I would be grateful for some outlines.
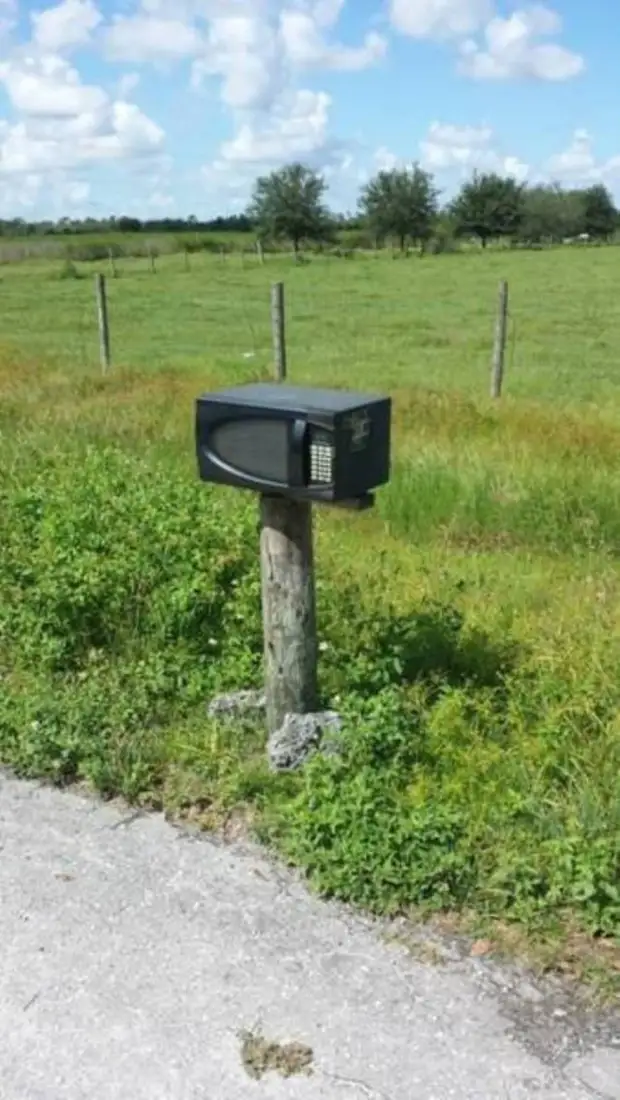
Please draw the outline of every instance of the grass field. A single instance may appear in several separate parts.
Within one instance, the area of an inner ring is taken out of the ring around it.
[[[162,258],[153,276],[144,261],[121,261],[119,278],[109,282],[114,370],[100,377],[92,265],[78,265],[79,278],[60,278],[60,263],[8,266],[1,273],[0,455],[3,537],[0,549],[0,757],[23,773],[84,780],[101,790],[187,814],[210,826],[242,813],[325,891],[381,911],[415,908],[471,912],[480,926],[524,929],[549,963],[598,972],[615,991],[620,978],[620,402],[620,307],[612,294],[620,253],[614,248],[399,259],[316,259],[297,267],[281,256],[258,261],[202,256]],[[303,777],[274,779],[265,770],[260,735],[245,729],[228,732],[206,721],[204,701],[213,691],[260,682],[260,653],[255,502],[249,497],[197,485],[193,457],[193,397],[203,389],[270,375],[269,283],[286,281],[290,380],[391,392],[395,399],[395,474],[373,514],[354,516],[322,511],[316,516],[323,696],[346,714],[345,762],[316,760]],[[510,282],[511,320],[505,399],[493,407],[487,397],[498,278]]]

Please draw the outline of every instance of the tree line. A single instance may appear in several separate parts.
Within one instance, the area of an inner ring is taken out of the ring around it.
[[[440,195],[432,175],[417,164],[379,172],[360,190],[357,218],[349,220],[349,225],[371,231],[377,242],[396,241],[403,251],[412,244],[424,249],[433,241],[436,250],[451,239],[474,238],[485,248],[491,240],[503,238],[533,246],[573,239],[609,240],[620,226],[620,215],[608,190],[603,184],[568,191],[556,184],[525,185],[512,178],[493,173],[475,172],[447,205],[440,205]],[[259,178],[256,182],[248,215],[257,232],[268,239],[288,239],[297,252],[304,241],[328,241],[334,238],[337,223],[325,202],[327,186],[324,177],[298,162]]]
[[[485,248],[490,241],[501,239],[533,247],[569,240],[609,241],[620,227],[620,216],[609,191],[601,182],[579,189],[565,189],[557,184],[527,185],[492,172],[474,172],[448,204],[440,204],[440,194],[433,177],[418,164],[378,172],[360,191],[356,213],[345,215],[333,213],[326,204],[327,183],[323,176],[302,163],[293,163],[256,180],[250,205],[245,213],[202,220],[193,215],[187,218],[141,219],[129,216],[29,222],[22,219],[0,220],[0,236],[9,237],[94,234],[251,233],[264,242],[288,241],[297,252],[304,243],[333,244],[344,229],[357,234],[359,241],[380,245],[390,241],[404,251],[412,245],[424,250],[443,251],[460,238],[476,239]]]
[[[174,218],[142,219],[130,216],[100,218],[90,217],[74,219],[66,217],[57,220],[28,221],[21,218],[0,220],[0,236],[7,237],[56,236],[69,236],[91,234],[104,234],[117,233],[122,234],[195,233],[234,233],[247,234],[252,232],[255,227],[246,213],[201,220],[194,215],[184,218]]]

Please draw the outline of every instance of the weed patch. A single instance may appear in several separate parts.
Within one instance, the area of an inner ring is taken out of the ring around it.
[[[255,728],[221,726],[206,717],[206,703],[213,693],[260,684],[262,648],[256,517],[252,499],[212,491],[112,445],[93,448],[76,442],[36,463],[22,458],[1,491],[7,533],[0,547],[0,662],[4,688],[0,705],[0,758],[21,773],[64,784],[81,779],[105,796],[118,795],[214,825],[245,805],[262,834],[305,871],[317,889],[382,913],[469,908],[538,929],[571,913],[591,934],[613,936],[620,932],[620,740],[617,642],[609,642],[579,679],[580,656],[565,645],[541,659],[523,639],[486,633],[454,603],[425,600],[392,611],[373,588],[363,594],[353,576],[318,584],[322,653],[321,688],[326,704],[337,704],[346,719],[342,756],[315,759],[301,776],[273,777],[266,770],[263,733]]]

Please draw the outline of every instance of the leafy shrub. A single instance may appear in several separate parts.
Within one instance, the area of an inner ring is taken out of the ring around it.
[[[254,803],[270,836],[321,890],[385,913],[417,905],[433,908],[467,906],[536,926],[569,912],[594,934],[620,935],[620,734],[619,641],[610,635],[586,662],[569,637],[543,660],[503,632],[494,639],[469,622],[454,599],[391,610],[380,593],[320,577],[318,587],[323,702],[338,706],[346,720],[341,756],[315,758],[301,776],[278,778],[266,774],[261,731],[219,729],[206,719],[205,702],[216,692],[260,684],[262,649],[256,511],[252,499],[207,488],[112,446],[84,447],[75,442],[45,456],[23,443],[0,490],[3,536],[0,545],[0,759],[26,774],[64,783],[83,778],[104,794],[226,810],[240,800]]]
[[[76,280],[82,278],[81,274],[73,261],[66,259],[59,272],[58,277],[59,279],[64,280],[74,279]]]
[[[112,240],[108,242],[106,241],[95,242],[97,241],[76,242],[66,246],[66,254],[69,260],[74,261],[87,262],[108,260],[111,256],[114,258],[119,258],[127,254],[122,245],[118,242]]]
[[[180,484],[159,471],[112,448],[91,449],[81,455],[75,468],[52,462],[23,489],[2,491],[1,503],[8,534],[0,549],[0,626],[5,642],[27,665],[33,660],[51,672],[75,672],[88,663],[93,650],[113,654],[128,648],[143,653],[175,644],[193,652],[205,646],[210,636],[218,652],[232,641],[228,629],[230,614],[239,614],[237,592],[248,571],[256,569],[248,512],[225,505],[200,485]]]

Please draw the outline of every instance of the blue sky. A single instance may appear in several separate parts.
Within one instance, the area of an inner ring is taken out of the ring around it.
[[[296,158],[325,172],[334,207],[353,210],[360,186],[378,169],[416,160],[432,171],[447,197],[474,168],[498,170],[529,180],[555,179],[570,185],[603,180],[620,200],[620,8],[614,0],[558,0],[551,6],[508,0],[59,0],[0,0],[0,216],[49,217],[134,213],[147,216],[195,213],[200,216],[244,209],[255,177]]]

